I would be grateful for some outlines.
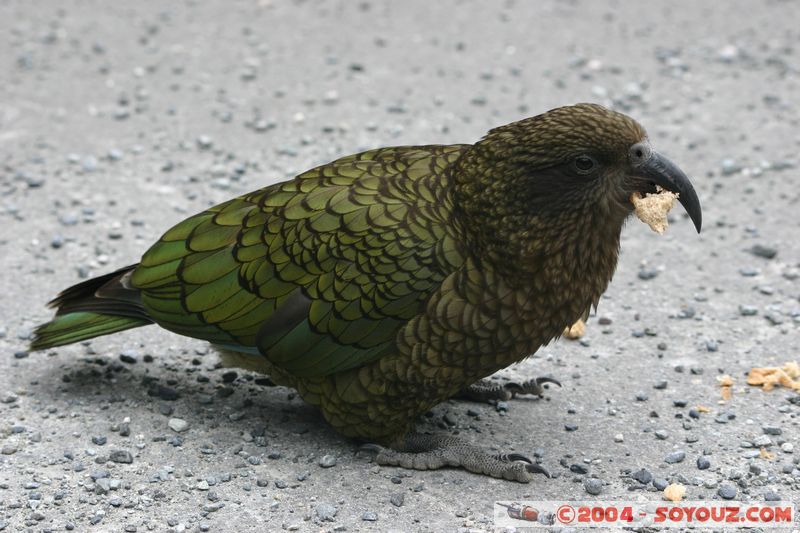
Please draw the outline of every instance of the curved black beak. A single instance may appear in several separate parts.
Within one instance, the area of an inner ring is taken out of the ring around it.
[[[637,166],[635,170],[637,176],[645,179],[667,190],[679,194],[678,199],[690,217],[699,233],[702,225],[702,211],[698,197],[687,175],[678,167],[668,159],[657,152],[653,151],[648,159]]]

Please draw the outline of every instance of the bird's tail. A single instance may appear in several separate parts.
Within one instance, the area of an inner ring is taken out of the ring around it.
[[[108,274],[85,281],[63,290],[48,306],[56,309],[56,316],[50,321],[37,327],[30,345],[32,351],[45,349],[77,342],[153,323],[142,306],[139,291],[131,286],[128,281],[130,275],[137,265],[133,265]]]

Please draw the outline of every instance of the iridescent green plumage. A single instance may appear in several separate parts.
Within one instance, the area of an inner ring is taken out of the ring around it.
[[[493,130],[476,145],[400,147],[375,150],[339,159],[280,183],[234,199],[189,218],[167,231],[144,255],[139,264],[68,289],[52,303],[58,310],[55,320],[38,328],[32,349],[47,348],[153,322],[173,332],[210,341],[233,355],[224,356],[235,364],[269,373],[278,383],[295,387],[306,400],[320,407],[326,419],[344,435],[382,442],[404,450],[435,455],[385,459],[387,463],[428,468],[457,463],[471,470],[525,481],[533,470],[506,458],[483,456],[472,450],[461,458],[443,453],[431,439],[404,440],[417,416],[470,384],[535,352],[595,306],[615,270],[621,228],[632,207],[627,199],[633,191],[674,184],[699,228],[699,204],[685,176],[651,151],[643,129],[633,119],[592,104],[559,109]]]
[[[154,321],[173,331],[236,349],[245,348],[262,355],[286,372],[299,377],[323,376],[363,365],[391,351],[399,328],[418,313],[436,286],[463,261],[456,229],[449,221],[453,198],[437,176],[464,151],[459,147],[420,147],[377,150],[344,158],[307,172],[292,180],[237,198],[189,218],[166,233],[143,257],[130,279],[131,286],[141,291],[142,304]]]

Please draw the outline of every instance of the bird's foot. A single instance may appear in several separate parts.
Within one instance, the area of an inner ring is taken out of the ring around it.
[[[541,397],[545,391],[544,384],[551,383],[561,387],[560,382],[554,378],[546,377],[540,377],[528,380],[522,383],[510,382],[503,384],[486,379],[482,379],[463,389],[458,396],[466,398],[475,401],[485,402],[490,401],[507,401],[519,395],[529,394]]]
[[[395,466],[418,470],[431,470],[443,467],[460,467],[474,473],[486,475],[493,477],[526,483],[533,479],[533,475],[539,473],[551,478],[550,472],[544,467],[524,455],[515,453],[508,454],[492,453],[480,447],[472,445],[454,437],[421,434],[412,432],[406,435],[396,450],[375,444],[363,444],[359,450],[375,453],[375,462],[380,465]]]

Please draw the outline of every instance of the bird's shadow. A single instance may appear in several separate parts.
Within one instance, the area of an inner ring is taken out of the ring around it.
[[[168,418],[173,416],[185,419],[195,428],[204,428],[209,432],[220,429],[227,433],[236,430],[253,435],[269,433],[271,442],[282,447],[298,445],[298,449],[309,449],[309,436],[323,446],[344,448],[349,444],[328,426],[317,409],[301,400],[294,389],[274,385],[267,377],[244,370],[224,368],[208,369],[206,363],[181,371],[184,361],[169,354],[157,355],[148,363],[125,364],[105,354],[78,355],[61,351],[48,358],[47,364],[38,364],[35,378],[29,385],[31,392],[45,405],[62,406],[65,402],[71,406],[97,405],[109,423],[117,423],[141,409],[151,412],[156,418],[163,416],[165,429]]]

